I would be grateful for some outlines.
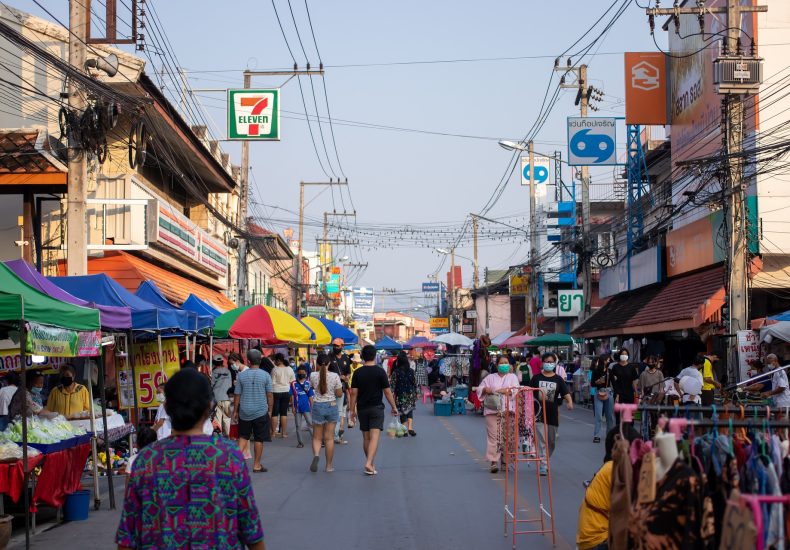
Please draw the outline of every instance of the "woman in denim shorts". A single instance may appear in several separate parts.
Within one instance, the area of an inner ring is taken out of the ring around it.
[[[310,374],[310,381],[315,393],[312,412],[313,420],[313,435],[312,446],[314,455],[310,466],[310,472],[317,472],[322,441],[325,447],[326,472],[334,471],[333,465],[334,445],[334,429],[339,417],[336,399],[342,396],[342,383],[337,373],[328,372],[329,356],[325,354],[319,354],[316,362],[318,370]]]

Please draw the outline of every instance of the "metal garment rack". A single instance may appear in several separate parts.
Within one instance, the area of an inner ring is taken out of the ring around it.
[[[548,431],[546,423],[545,393],[539,389],[527,387],[516,387],[504,396],[502,410],[507,411],[503,421],[504,438],[502,451],[505,461],[504,518],[504,534],[507,538],[509,528],[512,539],[512,546],[516,549],[516,536],[527,534],[551,534],[552,544],[556,546],[556,533],[553,506],[551,467],[548,455]],[[534,466],[537,489],[538,517],[521,517],[519,512],[528,512],[519,507],[519,474],[521,464]],[[542,423],[537,423],[534,411],[535,393],[540,393]],[[526,450],[521,447],[519,426],[525,425],[528,441]],[[548,510],[544,503],[544,485],[540,471],[540,464],[546,464],[545,489],[548,502]],[[543,429],[544,456],[538,443],[538,429]],[[521,530],[520,526],[526,524],[534,524],[539,522],[539,528]]]

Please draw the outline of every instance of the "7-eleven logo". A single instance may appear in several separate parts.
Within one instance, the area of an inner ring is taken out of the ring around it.
[[[229,90],[229,139],[279,139],[279,90],[246,90]]]

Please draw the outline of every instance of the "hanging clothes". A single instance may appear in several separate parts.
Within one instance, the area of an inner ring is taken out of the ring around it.
[[[628,534],[630,519],[633,472],[630,457],[630,445],[628,441],[617,436],[617,440],[614,444],[612,452],[613,463],[610,514],[609,519],[609,533],[608,546],[609,550],[626,550],[630,548],[628,542]]]
[[[701,525],[701,509],[702,503],[700,481],[696,473],[686,464],[681,459],[677,459],[663,478],[659,481],[654,502],[645,503],[635,503],[628,526],[628,548],[636,550],[673,549],[696,549],[701,547],[700,529]]]

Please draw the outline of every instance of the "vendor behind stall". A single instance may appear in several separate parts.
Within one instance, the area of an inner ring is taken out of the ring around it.
[[[69,419],[77,417],[79,414],[90,410],[90,398],[88,389],[84,386],[75,382],[76,374],[75,368],[69,364],[64,364],[60,370],[61,377],[60,384],[50,391],[47,402],[47,409],[62,415]]]
[[[28,372],[26,378],[26,392],[21,386],[17,389],[8,406],[9,417],[11,421],[22,414],[23,403],[25,398],[27,399],[27,416],[39,416],[43,418],[54,418],[58,414],[43,407],[35,401],[33,392],[34,388],[43,386],[43,375],[39,372]]]

